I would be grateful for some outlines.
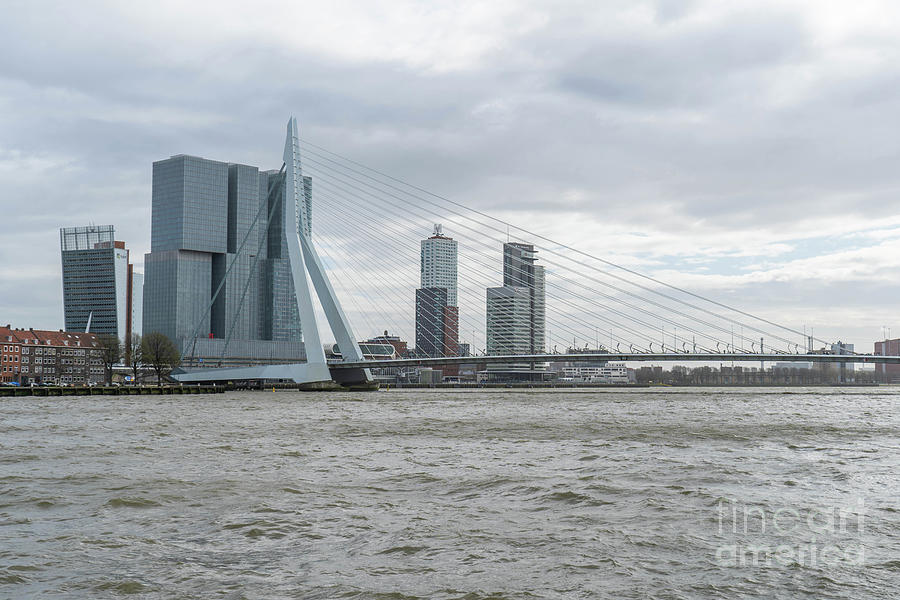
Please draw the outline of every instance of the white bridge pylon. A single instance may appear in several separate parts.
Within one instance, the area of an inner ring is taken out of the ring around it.
[[[292,116],[288,122],[283,158],[285,165],[285,185],[282,200],[283,220],[293,283],[298,307],[306,356],[306,363],[298,363],[229,368],[203,369],[171,375],[181,383],[217,381],[289,379],[297,383],[311,383],[335,381],[339,383],[372,383],[372,378],[368,368],[336,369],[333,375],[328,365],[316,319],[313,298],[314,291],[323,309],[330,328],[340,349],[344,362],[360,363],[364,360],[363,355],[313,244],[307,235],[306,214],[301,208],[300,198],[303,192],[302,171],[297,120]],[[287,224],[298,224],[293,236]]]

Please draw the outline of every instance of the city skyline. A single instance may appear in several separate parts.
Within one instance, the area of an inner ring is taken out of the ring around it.
[[[184,16],[185,29],[164,31],[139,8],[113,8],[85,27],[86,35],[61,35],[71,21],[100,8],[61,8],[36,20],[27,6],[10,7],[3,28],[7,61],[2,64],[0,189],[14,216],[3,225],[1,281],[5,290],[0,305],[9,322],[44,328],[64,327],[54,233],[67,223],[114,222],[136,257],[150,250],[150,162],[178,151],[249,164],[270,164],[270,140],[288,109],[299,109],[306,138],[448,197],[706,295],[869,350],[886,325],[900,332],[892,301],[900,290],[900,222],[893,161],[899,143],[888,134],[900,113],[889,57],[897,42],[885,34],[900,22],[896,7],[867,2],[848,20],[835,4],[650,2],[604,7],[576,26],[572,13],[535,4],[491,7],[483,30],[466,21],[464,5],[447,16],[427,10],[416,16],[402,7],[389,8],[388,28],[398,36],[385,36],[384,22],[361,10],[352,16],[365,41],[347,45],[341,37],[316,34],[298,46],[291,32],[263,15],[272,45],[255,55],[230,57],[234,68],[293,83],[278,91],[263,110],[247,100],[246,86],[211,68],[206,60],[187,60],[180,70],[163,70],[161,59],[186,42],[201,56],[215,56],[221,44],[252,31],[252,26],[230,20],[194,39],[188,35],[202,19],[229,20],[191,9]],[[414,53],[392,43],[413,22],[461,41],[451,45],[423,39]],[[91,44],[89,38],[122,41],[127,37],[148,51],[124,58]],[[56,48],[31,53],[33,39],[56,35]],[[318,7],[305,21],[329,23],[330,8]],[[704,44],[730,40],[716,57],[702,51]],[[361,338],[379,333],[375,323]],[[161,92],[181,88],[184,97]]]
[[[253,302],[258,303],[263,295],[257,290],[250,294],[251,302],[239,313],[235,311],[238,287],[245,283],[244,294],[250,282],[267,280],[270,288],[276,282],[271,274],[252,273],[253,267],[245,263],[272,252],[272,233],[278,234],[281,226],[278,220],[272,220],[272,230],[252,237],[262,240],[258,249],[244,252],[243,245],[254,231],[251,221],[254,210],[260,215],[270,212],[269,220],[275,214],[272,193],[279,193],[280,174],[274,170],[262,172],[255,167],[240,164],[219,162],[178,153],[168,159],[154,162],[152,246],[158,259],[152,259],[153,253],[146,256],[151,272],[159,269],[161,273],[179,273],[177,286],[171,282],[161,286],[152,276],[151,295],[147,297],[147,311],[150,316],[149,330],[161,331],[173,339],[186,355],[189,346],[191,358],[199,345],[197,356],[207,359],[225,358],[226,354],[214,344],[212,338],[228,338],[236,344],[274,339],[261,332],[266,320]],[[456,356],[459,339],[460,310],[450,302],[457,303],[457,241],[443,234],[441,225],[435,224],[432,237],[420,242],[420,285],[432,284],[437,286],[417,289],[415,296],[415,347],[421,356]],[[497,344],[497,327],[491,328],[492,313],[491,299],[499,300],[503,294],[496,294],[497,288],[487,287],[486,327],[483,332],[483,352],[490,354],[540,353],[547,350],[547,341],[544,336],[545,308],[544,291],[544,266],[535,264],[537,250],[534,245],[519,241],[503,243],[502,277],[505,288],[527,292],[526,308],[502,308],[501,313],[523,313],[529,322],[523,333],[527,348],[518,342]],[[111,227],[91,227],[60,230],[64,267],[66,263],[66,239],[79,240],[79,230],[101,233],[92,249],[114,246],[127,254],[123,243],[110,241],[115,237]],[[312,212],[312,177],[302,176],[303,189],[297,199],[297,231],[304,227],[307,237],[311,234]],[[241,356],[263,355],[270,359],[301,356],[295,348],[282,356],[244,344],[239,352]],[[221,288],[215,283],[220,280],[224,292],[208,308],[205,317],[209,322],[206,327],[197,318],[211,290]],[[670,352],[678,347],[677,327],[668,331],[672,342],[667,342],[664,324],[660,330],[662,344],[658,349],[668,347]],[[753,349],[753,343],[740,330],[738,346],[734,342],[734,327],[730,348],[745,352],[748,342]],[[180,308],[185,293],[195,295],[202,287],[201,302],[193,302],[187,311]],[[578,349],[580,337],[586,348],[590,347],[593,336],[577,332],[570,348]],[[181,266],[182,258],[191,265],[207,254],[211,260],[199,260],[209,264],[198,272],[196,264],[186,270]],[[267,319],[273,333],[285,323],[273,314]],[[226,271],[230,272],[232,263],[241,263],[229,285],[224,285]],[[177,302],[160,302],[162,290],[174,291]],[[392,258],[378,251],[374,264],[378,269],[385,260],[389,267]],[[467,345],[478,348],[478,339],[474,329]],[[167,267],[164,262],[173,262],[169,256],[174,252],[178,254],[175,268]],[[516,227],[518,234],[535,235],[553,245],[557,243]],[[269,195],[268,210],[260,198],[264,193]],[[166,316],[172,323],[161,322],[155,313]],[[652,340],[656,333],[644,333],[644,341]],[[610,347],[618,348],[620,344],[613,345],[613,329],[610,329]],[[338,220],[351,216],[336,210]],[[815,346],[810,329],[809,349],[813,350]],[[231,330],[240,323],[236,336],[232,337]],[[107,233],[108,240],[101,240],[102,229]],[[182,271],[191,276],[182,281]],[[187,328],[198,330],[189,336]],[[421,326],[425,321],[432,332]],[[226,336],[227,323],[231,323],[231,328]],[[274,341],[299,341],[294,338]],[[237,247],[239,237],[242,241],[241,249]],[[289,306],[292,312],[295,303],[290,301]],[[381,327],[387,322],[383,320],[376,327]],[[509,328],[515,331],[518,322]],[[495,326],[498,312],[494,310]],[[592,326],[596,330],[599,341],[599,328]],[[216,346],[211,350],[204,345]],[[602,349],[602,343],[594,346]],[[647,349],[652,353],[652,344]]]

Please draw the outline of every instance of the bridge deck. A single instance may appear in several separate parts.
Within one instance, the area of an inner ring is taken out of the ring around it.
[[[544,354],[522,355],[421,358],[410,358],[334,363],[328,366],[333,369],[356,368],[364,367],[375,368],[402,366],[432,366],[479,363],[480,364],[505,364],[594,360],[638,362],[676,362],[687,361],[710,362],[728,361],[741,362],[794,362],[900,364],[900,356],[815,354],[759,353],[572,353],[568,354]]]

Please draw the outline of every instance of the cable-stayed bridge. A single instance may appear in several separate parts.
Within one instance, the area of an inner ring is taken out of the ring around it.
[[[467,364],[516,365],[531,371],[550,361],[573,360],[624,361],[771,361],[900,363],[900,357],[847,354],[844,346],[775,320],[665,282],[627,266],[553,240],[365,166],[300,138],[295,118],[289,120],[279,184],[268,190],[279,202],[262,204],[254,222],[268,228],[275,218],[297,223],[296,235],[286,236],[292,281],[303,331],[305,354],[295,362],[231,368],[200,368],[186,352],[184,367],[173,376],[180,381],[288,379],[300,382],[336,381],[346,383],[371,381],[370,368]],[[409,355],[375,360],[365,356],[358,342],[386,330],[416,343],[417,351]],[[429,239],[452,240],[454,256],[452,262],[432,264],[420,242],[436,222],[444,225]],[[453,283],[445,284],[441,310],[422,308],[438,294],[425,286],[426,269]],[[319,324],[326,320],[340,351],[340,360],[327,360]],[[313,213],[302,208],[303,176],[312,177]],[[207,315],[230,274],[230,267],[207,307]],[[243,240],[237,254],[255,255]],[[223,358],[231,338],[231,325],[222,350]],[[523,196],[521,206],[527,214],[530,200]],[[243,304],[248,282],[231,282],[243,287]],[[416,296],[416,289],[433,291]]]
[[[388,359],[384,360],[372,359],[355,362],[337,362],[330,365],[332,369],[340,370],[364,367],[371,368],[382,368],[405,365],[420,366],[435,366],[476,363],[489,365],[493,364],[522,363],[553,361],[621,361],[644,362],[698,362],[721,361],[748,362],[769,362],[780,361],[834,363],[877,363],[900,364],[900,356],[821,354],[788,355],[780,353],[614,353],[579,352],[575,353],[521,355],[489,355],[473,357],[436,357]]]

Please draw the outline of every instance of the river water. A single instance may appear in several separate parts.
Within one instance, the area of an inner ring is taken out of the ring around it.
[[[205,396],[13,398],[0,400],[0,598],[460,598],[897,598],[900,589],[900,389],[706,389],[672,388],[592,391],[389,391],[362,393],[245,392]]]

